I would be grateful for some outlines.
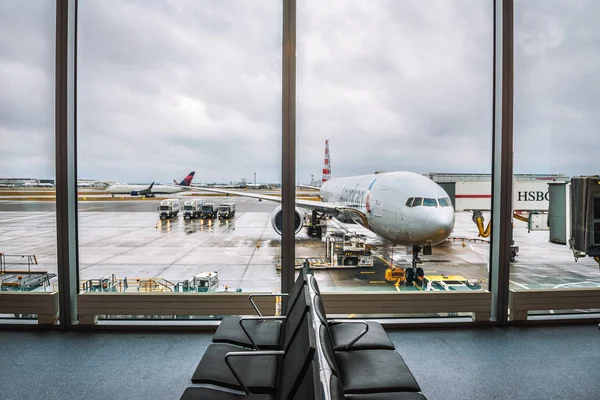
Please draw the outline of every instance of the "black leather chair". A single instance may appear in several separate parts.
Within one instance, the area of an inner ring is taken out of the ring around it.
[[[211,384],[237,390],[244,389],[239,381],[243,381],[251,393],[276,395],[277,387],[277,378],[281,355],[285,353],[298,342],[298,334],[301,326],[306,323],[310,300],[308,290],[301,290],[301,293],[286,320],[283,329],[281,351],[273,351],[267,352],[259,351],[241,352],[242,348],[232,344],[216,343],[209,345],[192,377],[192,383]],[[237,355],[232,359],[227,353],[245,353]],[[238,378],[233,374],[232,369],[237,370]]]
[[[332,374],[329,383],[331,396],[331,400],[427,400],[423,394],[419,392],[395,392],[373,393],[364,394],[344,395],[342,385],[338,377]]]
[[[283,313],[284,318],[263,317],[263,318],[248,318],[233,316],[228,316],[223,319],[212,338],[213,343],[227,343],[245,347],[266,350],[277,350],[281,349],[282,337],[282,322],[289,313],[296,302],[303,287],[306,281],[306,276],[302,269],[287,299],[286,307]],[[249,298],[259,317],[262,317],[262,315],[252,300],[253,297],[260,296],[280,296],[283,294],[260,294],[258,295],[250,295]],[[244,318],[243,327],[239,321]]]
[[[314,372],[311,368],[316,347],[315,342],[316,336],[312,326],[309,322],[310,316],[306,316],[303,320],[288,350],[282,355],[269,355],[269,357],[282,357],[281,365],[277,369],[275,384],[277,389],[274,395],[264,394],[253,394],[251,381],[246,377],[242,377],[242,371],[237,369],[232,363],[233,370],[239,378],[238,383],[246,394],[239,394],[211,388],[199,387],[190,387],[186,389],[180,400],[235,400],[240,399],[263,400],[301,400],[308,399],[306,390],[311,390],[314,386],[313,380]],[[252,359],[260,353],[284,353],[281,351],[240,351],[236,357],[235,353],[228,353],[229,358],[238,357],[242,360]],[[268,373],[268,371],[255,369],[252,373],[258,377]],[[278,359],[273,358],[271,363],[276,364]]]
[[[321,324],[318,334],[319,342],[325,358],[329,367],[341,382],[345,396],[352,394],[362,394],[392,392],[420,392],[421,389],[400,355],[394,350],[382,350],[334,351],[332,341],[328,330],[325,324]]]
[[[395,346],[381,325],[375,321],[357,321],[335,320],[328,320],[325,311],[316,280],[313,275],[308,275],[308,281],[310,286],[317,295],[314,300],[315,311],[320,320],[328,326],[335,351],[366,350],[378,349],[385,350],[395,350]]]

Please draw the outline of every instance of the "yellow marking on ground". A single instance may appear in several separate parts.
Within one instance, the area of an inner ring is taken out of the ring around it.
[[[361,271],[360,274],[375,274],[375,271]]]
[[[414,282],[413,281],[413,286],[417,288],[419,291],[423,291],[422,287],[421,287]]]
[[[399,285],[394,285],[396,290],[399,291],[400,291],[400,289]]]
[[[382,257],[384,256],[378,256],[378,258],[380,258],[383,262],[387,264],[388,266],[393,267],[393,265],[387,260]]]
[[[356,317],[356,314],[351,314],[347,316],[349,317],[347,318],[352,318]]]
[[[369,284],[384,284],[387,282],[385,281],[368,281]]]

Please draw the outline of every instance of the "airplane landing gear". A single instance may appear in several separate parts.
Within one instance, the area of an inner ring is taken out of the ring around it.
[[[424,272],[423,268],[416,266],[421,263],[421,261],[418,255],[422,248],[421,246],[412,246],[412,260],[411,267],[406,269],[406,280],[409,285],[414,281],[422,281],[424,276]]]
[[[325,219],[325,214],[321,213],[317,211],[313,210],[310,219],[309,224],[307,228],[307,233],[309,237],[316,237],[320,239],[322,238],[323,230],[323,226],[321,222]]]

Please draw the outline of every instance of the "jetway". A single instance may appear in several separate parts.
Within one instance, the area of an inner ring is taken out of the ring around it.
[[[600,176],[580,176],[571,179],[571,235],[569,239],[569,245],[576,259],[587,256],[593,257],[600,265]]]
[[[570,183],[566,182],[560,183],[549,183],[549,189],[550,205],[549,210],[550,242],[569,246],[572,251],[576,261],[580,258],[588,256],[593,257],[600,265],[600,176],[581,176],[572,178]]]

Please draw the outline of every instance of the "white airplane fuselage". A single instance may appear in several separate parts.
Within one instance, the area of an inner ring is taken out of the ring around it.
[[[444,189],[427,177],[412,172],[398,171],[394,172],[332,179],[323,183],[320,189],[320,196],[325,201],[358,210],[365,216],[352,212],[346,212],[334,217],[342,222],[351,222],[359,224],[396,244],[416,246],[433,245],[444,241],[452,232],[455,220],[454,211],[448,195]],[[407,201],[411,198],[421,198],[420,205],[408,206]]]
[[[133,192],[139,192],[147,189],[150,185],[138,185],[120,184],[112,185],[106,188],[106,191],[112,194],[129,194]],[[187,186],[164,185],[154,185],[149,193],[154,194],[169,194],[178,193],[184,191],[189,190]]]

